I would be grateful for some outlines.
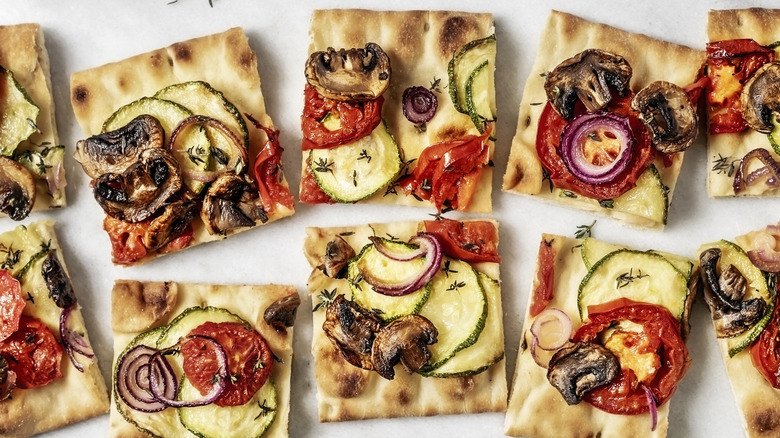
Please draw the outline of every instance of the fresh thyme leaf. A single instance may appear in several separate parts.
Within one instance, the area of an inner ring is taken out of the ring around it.
[[[257,404],[260,409],[260,413],[254,418],[256,420],[260,418],[260,417],[264,417],[275,410],[275,409],[267,405],[267,400],[263,399],[262,404],[258,401]]]
[[[51,243],[51,239],[47,243],[41,242],[40,246],[41,246],[40,250],[31,256],[27,262],[20,270],[14,277],[21,282],[24,277],[26,273],[32,266],[35,262],[46,255],[50,251]]]
[[[736,164],[741,160],[728,156],[723,156],[719,153],[713,164],[712,171],[718,174],[725,174],[729,177],[732,177],[736,169]]]
[[[337,292],[337,288],[335,288],[331,291],[326,290],[328,289],[323,289],[318,295],[320,302],[316,304],[312,310],[313,313],[323,308],[327,308],[332,303],[336,296]]]
[[[614,208],[614,200],[610,199],[604,199],[598,201],[600,206],[603,208],[607,208],[609,209]]]
[[[314,170],[318,172],[324,173],[325,172],[329,172],[333,173],[333,168],[334,162],[330,161],[326,158],[323,157],[318,159],[314,164]]]
[[[206,152],[202,145],[195,145],[187,149],[188,159],[193,163],[197,165],[201,165],[205,164],[205,160],[202,157]]]
[[[218,148],[214,147],[211,151],[211,154],[214,158],[220,165],[225,166],[228,164],[229,160],[228,155],[222,150]]]
[[[9,270],[11,269],[19,262],[22,250],[14,250],[12,245],[7,248],[6,249],[3,245],[0,249],[0,253],[5,253],[5,258],[0,265],[0,269]]]
[[[549,189],[551,193],[553,190],[553,183],[549,174],[547,170],[543,168],[542,169],[542,182],[543,184],[545,180],[549,182]]]
[[[600,142],[602,141],[600,137],[596,132],[590,132],[588,135],[588,136],[592,141],[596,142]]]
[[[577,196],[574,192],[567,190],[562,190],[560,194],[560,196],[570,198],[577,198]]]
[[[355,170],[353,170],[352,178],[353,180],[353,184],[356,188],[357,186],[357,171]]]
[[[29,291],[28,293],[27,291],[27,298],[24,300],[29,301],[33,304],[35,304],[34,298]]]
[[[542,105],[543,102],[534,102],[530,103],[530,106],[535,106]]]
[[[445,273],[445,277],[448,277],[450,273],[457,273],[458,271],[451,269],[449,260],[445,260],[444,262],[444,266],[441,270]]]
[[[629,268],[631,269],[627,272],[619,275],[616,279],[616,287],[619,289],[629,285],[636,280],[644,278],[649,276],[649,274],[643,274],[640,268],[635,276],[633,273],[633,268]]]
[[[439,93],[441,93],[440,86],[441,79],[439,78],[434,77],[434,79],[431,83],[430,90]]]
[[[38,127],[35,121],[29,118],[26,119],[26,120],[33,130],[38,131]]]
[[[427,126],[426,122],[422,122],[418,124],[413,125],[418,133],[425,133],[427,130]]]
[[[462,281],[460,282],[458,282],[457,280],[451,284],[447,289],[447,291],[458,291],[461,287],[465,287],[466,285],[466,283]]]
[[[576,227],[575,235],[574,235],[576,239],[583,239],[588,237],[592,237],[592,229],[596,222],[596,219],[589,225],[580,225]]]
[[[371,162],[372,157],[368,154],[366,149],[362,149],[362,150],[358,158],[358,160],[366,160],[368,164],[369,163]]]

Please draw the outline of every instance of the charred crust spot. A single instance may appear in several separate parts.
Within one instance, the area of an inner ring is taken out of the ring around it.
[[[749,423],[752,429],[756,430],[763,434],[780,431],[780,412],[776,409],[769,408],[757,412],[753,417],[749,419]]]
[[[337,387],[338,396],[345,398],[353,398],[362,394],[365,389],[367,382],[367,373],[351,366],[350,369],[346,368],[334,377]]]
[[[455,16],[447,19],[441,28],[439,41],[441,54],[445,57],[452,57],[459,48],[472,39],[471,35],[475,34],[478,27],[474,20],[461,16]]]
[[[525,126],[526,128],[530,127],[531,123],[531,119],[530,115],[526,117],[525,122]]]
[[[239,65],[245,70],[251,70],[254,62],[256,58],[254,54],[251,50],[247,50],[240,54],[239,59]]]
[[[188,62],[192,60],[192,53],[191,49],[189,45],[182,43],[173,45],[176,60],[183,62]]]
[[[152,67],[159,68],[162,64],[163,61],[160,53],[154,53],[150,58],[150,63]]]
[[[73,101],[80,104],[85,104],[89,99],[89,92],[87,88],[83,86],[78,86],[73,89],[72,96]]]
[[[436,142],[446,142],[456,140],[461,138],[467,135],[469,133],[461,126],[451,125],[443,128],[443,129],[436,133]]]
[[[409,393],[406,389],[401,389],[397,395],[397,399],[398,403],[400,406],[404,406],[408,405],[411,401],[411,397]]]

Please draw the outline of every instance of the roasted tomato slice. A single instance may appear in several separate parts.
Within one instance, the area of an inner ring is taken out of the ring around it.
[[[552,245],[553,241],[542,240],[540,244],[538,256],[538,268],[536,281],[531,299],[529,312],[531,316],[536,316],[544,310],[553,299],[555,258],[556,254]]]
[[[425,231],[435,235],[442,246],[442,251],[449,256],[469,263],[484,262],[500,262],[500,257],[497,250],[498,240],[498,234],[496,226],[491,221],[458,221],[446,219],[432,221],[424,221]]]
[[[309,204],[336,204],[336,201],[329,197],[320,187],[312,172],[308,158],[301,177],[300,190],[299,195],[300,201]]]
[[[219,406],[239,406],[248,402],[267,380],[271,373],[273,362],[273,355],[265,339],[254,329],[244,324],[232,322],[219,323],[207,322],[192,330],[189,335],[198,335],[213,339],[223,348],[227,356],[229,379],[223,392],[215,402]],[[205,341],[196,337],[187,339],[181,346],[184,373],[190,380],[195,388],[205,395],[213,386],[213,379],[217,372],[217,360],[215,350]]]
[[[772,318],[761,334],[757,341],[751,346],[750,351],[752,362],[757,369],[774,388],[780,389],[780,309],[777,308],[780,303],[776,298],[775,306],[773,311]]]
[[[252,117],[247,114],[247,118],[256,128],[264,131],[268,139],[262,149],[255,158],[254,167],[254,176],[256,185],[259,191],[264,210],[271,215],[275,210],[276,202],[289,209],[293,208],[294,201],[290,192],[289,188],[282,184],[281,173],[282,162],[281,161],[283,149],[279,142],[279,131],[264,126]]]
[[[634,146],[635,150],[625,170],[610,181],[600,184],[590,184],[580,180],[569,171],[560,154],[561,135],[567,123],[552,107],[548,101],[540,118],[536,141],[536,149],[539,158],[550,179],[556,187],[568,190],[587,197],[602,200],[616,198],[635,186],[636,181],[639,177],[650,165],[654,158],[654,149],[649,135],[643,124],[631,109],[630,104],[633,94],[621,98],[615,97],[608,107],[608,112],[628,117],[633,136],[635,140]]]
[[[19,321],[26,302],[22,294],[19,281],[15,278],[6,270],[0,270],[0,341],[7,338],[19,328]]]
[[[60,365],[63,351],[56,338],[47,325],[35,318],[26,315],[22,315],[19,322],[19,329],[6,339],[0,342],[0,354],[8,357],[9,369],[17,373],[17,387],[24,389],[43,386],[62,376]]]
[[[381,115],[384,98],[381,96],[376,99],[364,102],[347,102],[337,101],[323,97],[311,86],[307,85],[305,89],[305,100],[302,121],[303,140],[302,149],[307,150],[317,148],[330,148],[349,143],[370,134],[378,125],[381,120]],[[339,118],[339,128],[332,130],[327,128],[321,123],[327,115]]]
[[[147,254],[148,250],[143,243],[143,237],[148,226],[148,222],[129,223],[107,216],[104,220],[103,227],[107,231],[112,247],[112,256],[115,263],[122,264],[131,264],[141,259]]]
[[[662,307],[622,298],[599,306],[589,306],[588,310],[589,320],[577,330],[573,338],[574,342],[601,342],[605,334],[621,322],[628,321],[641,326],[641,331],[632,330],[619,333],[619,326],[611,336],[617,336],[622,348],[635,358],[641,356],[642,361],[652,361],[654,369],[641,375],[624,365],[622,361],[620,374],[609,384],[587,392],[583,399],[598,408],[612,414],[638,414],[648,412],[649,408],[646,393],[638,384],[642,383],[651,391],[657,404],[662,405],[673,393],[687,370],[690,361],[687,348],[682,338],[680,324],[669,311]]]

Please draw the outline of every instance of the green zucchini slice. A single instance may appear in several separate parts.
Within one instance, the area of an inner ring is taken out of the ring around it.
[[[22,86],[14,77],[13,73],[0,66],[0,73],[3,90],[0,94],[0,155],[10,157],[21,142],[26,140],[37,131],[37,118],[40,111],[39,107],[35,104]]]

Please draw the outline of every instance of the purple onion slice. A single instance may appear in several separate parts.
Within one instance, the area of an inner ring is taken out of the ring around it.
[[[157,400],[151,392],[150,387],[151,359],[159,350],[143,345],[138,345],[127,352],[120,360],[117,366],[116,377],[117,393],[127,406],[138,411],[150,413],[162,411],[168,406]],[[176,384],[174,376],[174,385]],[[172,392],[174,396],[176,392]]]
[[[384,295],[395,296],[403,296],[418,290],[430,281],[438,271],[441,265],[443,255],[440,242],[433,234],[422,232],[408,240],[410,244],[420,245],[417,250],[410,252],[403,252],[396,251],[386,245],[383,239],[371,239],[379,253],[393,260],[400,261],[410,261],[423,257],[425,262],[417,275],[398,283],[390,283],[376,278],[369,272],[362,272],[364,280],[372,286],[375,291]]]
[[[414,86],[406,89],[402,96],[402,108],[404,116],[411,122],[416,124],[426,122],[432,119],[436,112],[438,107],[438,100],[435,94],[429,89],[419,86]]]
[[[595,112],[580,115],[574,118],[564,129],[561,137],[560,154],[564,163],[573,176],[582,181],[589,184],[602,184],[610,182],[622,173],[627,167],[633,154],[634,140],[628,118],[607,112]]]
[[[77,370],[83,373],[85,368],[94,361],[95,354],[93,349],[84,336],[72,329],[68,327],[73,308],[79,304],[74,304],[62,310],[59,323],[60,336],[64,346],[65,350],[73,365]]]

